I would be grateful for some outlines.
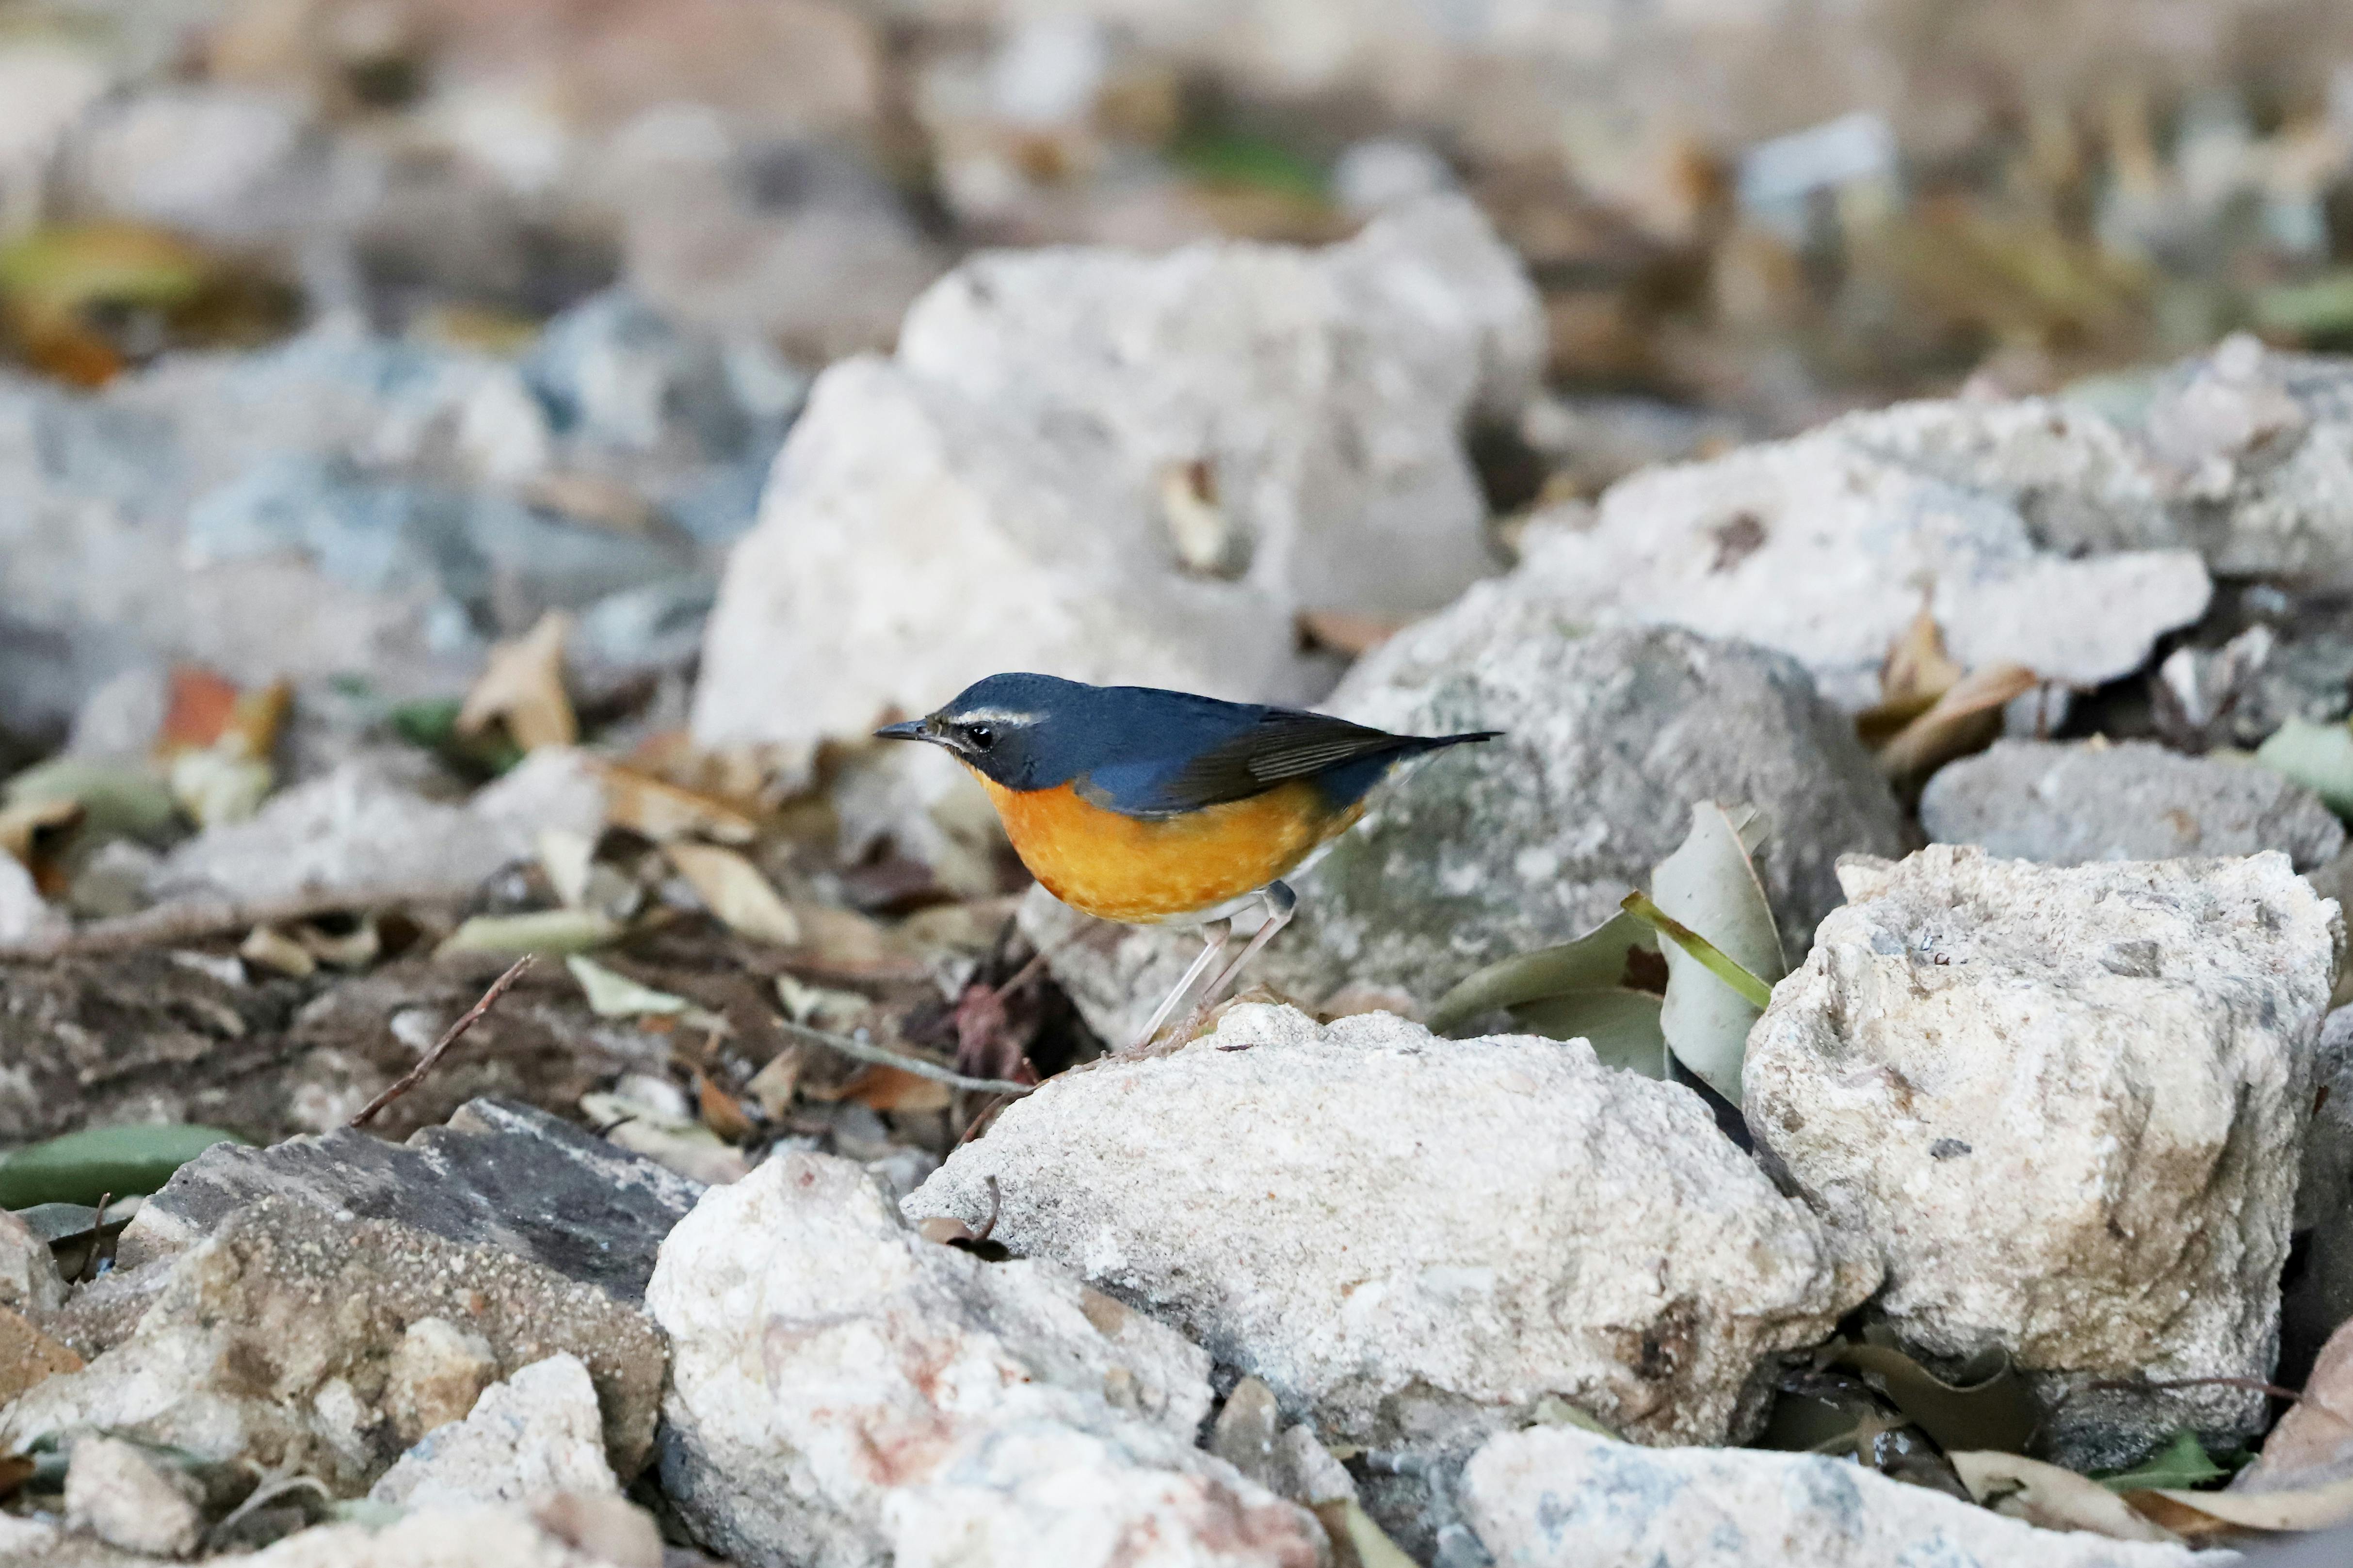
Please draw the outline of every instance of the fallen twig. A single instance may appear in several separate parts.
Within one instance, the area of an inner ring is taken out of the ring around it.
[[[455,896],[446,885],[408,887],[394,886],[311,890],[268,900],[242,900],[226,898],[175,899],[130,915],[99,921],[57,936],[0,945],[0,960],[44,960],[69,956],[106,954],[184,942],[257,926],[295,923],[332,913],[367,910],[408,904],[453,902]]]
[[[1002,1079],[977,1079],[965,1076],[919,1057],[904,1054],[778,1017],[776,1026],[793,1037],[821,1046],[859,1060],[898,1069],[964,1090],[1009,1096],[1027,1096],[1038,1086]]]
[[[444,1033],[408,1072],[381,1092],[351,1119],[348,1125],[355,1129],[365,1125],[388,1105],[417,1086],[428,1074],[451,1047],[490,1011],[534,961],[536,955],[526,952],[496,979],[480,999]]]

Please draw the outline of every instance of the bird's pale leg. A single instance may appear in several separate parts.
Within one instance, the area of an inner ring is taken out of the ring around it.
[[[1266,917],[1235,960],[1209,985],[1176,1033],[1180,1040],[1189,1037],[1229,987],[1234,984],[1249,963],[1289,921],[1296,910],[1296,896],[1286,884],[1279,880],[1269,884],[1261,896],[1267,909]]]
[[[1224,950],[1231,935],[1231,921],[1220,920],[1206,928],[1204,948],[1176,985],[1161,1003],[1124,1054],[1133,1055],[1150,1043],[1162,1026]]]

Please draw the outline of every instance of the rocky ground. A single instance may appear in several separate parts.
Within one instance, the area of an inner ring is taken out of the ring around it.
[[[2058,86],[2126,48],[2183,105],[2109,98],[2103,137],[1980,115],[1946,91],[1953,53],[1887,0],[1820,30],[1801,68],[1767,68],[1767,6],[1350,21],[936,6],[190,4],[35,6],[0,31],[0,1562],[497,1568],[1043,1564],[1330,1568],[2080,1568],[2345,1559],[2353,1509],[2353,359],[2327,354],[2353,107],[2314,108],[2253,21],[2238,47],[2282,100],[2238,123],[2158,8],[2118,1],[2019,41],[1991,5],[1972,68]],[[941,754],[865,737],[1001,668],[1300,702],[1405,732],[1502,731],[1405,773],[1320,862],[1242,997],[1144,1054],[1113,1054],[1194,954],[1192,933],[1086,921],[1029,884],[978,791]],[[1810,129],[1792,107],[1823,96],[1877,106]],[[2162,120],[2179,155],[2127,178]],[[2002,146],[2004,177],[1941,192]]]

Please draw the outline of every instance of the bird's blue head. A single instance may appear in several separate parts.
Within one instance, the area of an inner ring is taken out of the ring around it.
[[[1040,674],[1012,672],[990,676],[976,683],[929,715],[878,730],[878,738],[918,740],[943,746],[986,777],[1010,789],[1025,791],[1053,787],[1077,775],[1090,764],[1092,718],[1106,694],[1104,689]]]

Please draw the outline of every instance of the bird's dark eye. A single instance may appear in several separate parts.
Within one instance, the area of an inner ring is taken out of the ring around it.
[[[987,752],[993,746],[996,737],[993,728],[986,724],[974,724],[966,727],[965,733],[968,741],[976,750]]]

